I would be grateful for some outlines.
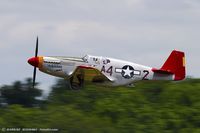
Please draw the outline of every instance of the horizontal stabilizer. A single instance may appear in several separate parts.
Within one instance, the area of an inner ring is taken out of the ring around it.
[[[165,74],[175,74],[169,70],[166,70],[153,68],[152,71],[156,73]]]

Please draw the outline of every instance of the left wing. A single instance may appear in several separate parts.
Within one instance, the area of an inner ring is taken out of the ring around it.
[[[97,69],[92,67],[84,66],[78,66],[71,75],[70,77],[74,77],[78,79],[74,79],[75,81],[78,80],[76,81],[80,80],[77,78],[83,78],[85,82],[86,81],[98,83],[108,82],[112,82],[115,80],[110,77],[108,77],[103,74]]]

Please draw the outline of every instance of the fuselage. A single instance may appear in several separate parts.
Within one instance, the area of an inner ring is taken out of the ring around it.
[[[55,76],[67,79],[71,76],[76,69],[77,67],[81,66],[90,67],[98,70],[110,80],[110,85],[116,86],[123,85],[127,85],[131,84],[136,81],[141,80],[173,80],[175,75],[171,74],[163,74],[153,73],[152,68],[147,66],[141,65],[127,61],[111,58],[97,56],[87,55],[82,58],[70,57],[66,57],[54,56],[48,57],[42,56],[30,58],[28,62],[34,66],[38,67],[40,71]]]

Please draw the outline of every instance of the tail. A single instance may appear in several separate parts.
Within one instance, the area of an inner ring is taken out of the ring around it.
[[[174,74],[174,80],[183,80],[185,77],[185,56],[184,52],[173,50],[172,52],[164,64],[160,69],[152,69],[152,71],[156,73],[169,74]]]

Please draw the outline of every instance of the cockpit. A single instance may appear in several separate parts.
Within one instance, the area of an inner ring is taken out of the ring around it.
[[[89,55],[84,55],[86,56],[82,57],[82,60],[87,63],[88,63],[89,57]]]
[[[87,55],[82,58],[84,62],[85,62],[93,64],[100,64],[101,63],[102,57],[95,56]]]

